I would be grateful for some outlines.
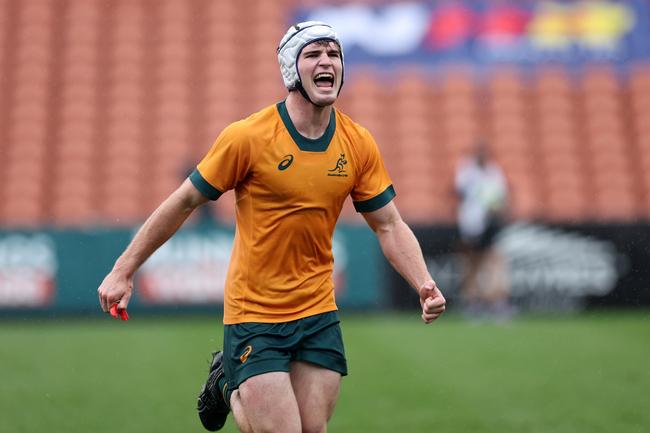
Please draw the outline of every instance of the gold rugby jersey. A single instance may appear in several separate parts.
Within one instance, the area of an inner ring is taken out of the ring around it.
[[[233,249],[225,287],[224,324],[250,322],[286,322],[337,309],[334,296],[332,242],[335,225],[346,197],[350,194],[357,212],[369,212],[381,208],[392,200],[395,193],[373,137],[368,131],[337,110],[332,110],[329,124],[323,136],[317,139],[304,138],[296,129],[289,116],[284,102],[280,102],[228,126],[219,136],[210,150],[189,177],[195,187],[210,199],[215,200],[225,191],[234,189],[236,200],[236,230]]]

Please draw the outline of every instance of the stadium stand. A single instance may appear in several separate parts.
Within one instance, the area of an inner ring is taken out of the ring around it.
[[[640,186],[642,199],[640,213],[646,216],[650,214],[650,65],[641,65],[632,70],[628,83],[627,92],[629,104],[629,115],[632,124],[630,129],[634,137],[633,142],[635,146],[633,150],[638,165],[637,169],[640,173],[640,180],[638,184]]]
[[[44,0],[0,1],[0,154],[3,162],[0,177],[0,223],[3,227],[129,225],[140,223],[162,199],[173,190],[227,124],[284,97],[274,53],[276,43],[288,24],[284,9],[275,2],[256,1],[254,7],[243,7],[235,2],[169,0],[154,8],[144,0],[104,2],[99,0],[52,2]],[[453,173],[459,161],[480,140],[485,141],[504,168],[513,191],[512,210],[515,218],[558,222],[647,220],[650,215],[650,66],[641,64],[623,73],[603,64],[572,71],[556,66],[545,66],[525,74],[515,67],[498,67],[481,77],[462,65],[430,73],[413,65],[389,73],[370,66],[351,68],[339,106],[375,135],[395,182],[402,214],[413,223],[453,223],[454,217]],[[218,219],[232,223],[234,213],[233,196],[228,193],[211,208]],[[348,202],[343,212],[344,220],[357,223],[360,219]],[[294,6],[293,0],[283,0],[284,7]],[[238,31],[244,25],[252,31]]]

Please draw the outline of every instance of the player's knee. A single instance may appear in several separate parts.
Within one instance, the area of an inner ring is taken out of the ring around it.
[[[255,433],[276,433],[280,432],[293,433],[300,433],[305,431],[301,429],[300,419],[292,417],[273,416],[263,419],[258,419],[253,429]]]
[[[333,405],[324,405],[320,407],[321,411],[317,409],[306,412],[302,410],[301,417],[302,433],[325,433],[327,430],[327,423],[333,411]]]
[[[240,387],[235,398],[239,400],[242,411],[253,430],[257,433],[275,433],[279,432],[298,433],[302,431],[298,408],[292,393],[285,390],[281,383],[275,382],[268,375],[265,379],[259,376],[255,379],[244,382]],[[289,384],[287,375],[287,384]]]
[[[326,433],[327,429],[326,430],[326,425],[327,425],[326,421],[316,421],[302,420],[302,433]]]

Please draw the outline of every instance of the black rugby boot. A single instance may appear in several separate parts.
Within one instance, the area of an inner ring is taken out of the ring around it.
[[[197,408],[199,417],[204,428],[210,431],[219,431],[224,425],[230,409],[224,398],[225,389],[221,389],[220,382],[225,386],[226,382],[225,380],[222,359],[223,356],[221,351],[216,351],[213,355],[208,377],[198,397]]]

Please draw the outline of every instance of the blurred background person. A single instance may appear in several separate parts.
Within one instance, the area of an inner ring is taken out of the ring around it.
[[[460,162],[455,178],[455,189],[459,198],[458,213],[458,227],[461,241],[462,263],[461,297],[465,314],[472,318],[494,317],[500,319],[508,319],[513,312],[508,300],[508,287],[507,268],[504,258],[495,246],[497,236],[506,222],[507,216],[508,189],[504,174],[498,164],[489,157],[488,150],[484,143],[478,143],[473,154]]]

